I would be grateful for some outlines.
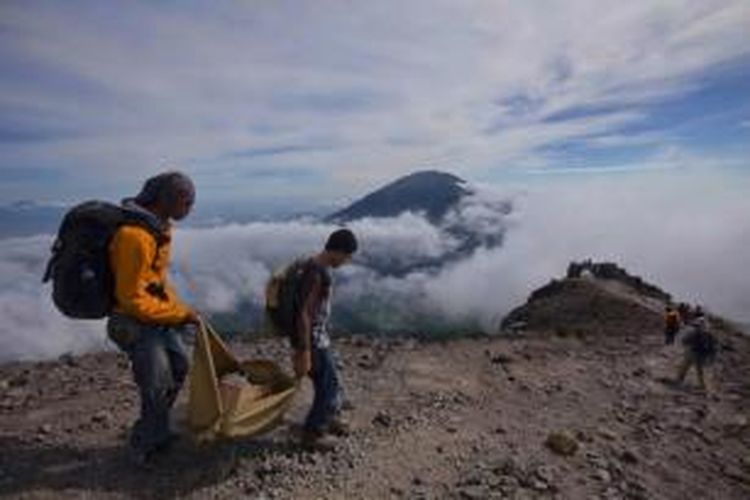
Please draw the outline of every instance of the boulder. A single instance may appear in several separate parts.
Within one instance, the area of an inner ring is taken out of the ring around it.
[[[550,432],[544,444],[553,452],[562,456],[572,456],[578,451],[579,447],[578,441],[574,438],[572,434],[566,431]]]

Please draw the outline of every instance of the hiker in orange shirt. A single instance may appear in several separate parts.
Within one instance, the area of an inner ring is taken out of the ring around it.
[[[139,225],[123,225],[114,233],[109,248],[110,265],[113,273],[115,305],[107,326],[109,337],[128,355],[140,397],[140,416],[133,427],[130,437],[131,457],[136,464],[144,465],[152,459],[155,453],[165,448],[175,436],[170,427],[169,413],[188,373],[189,359],[180,337],[188,325],[200,323],[197,313],[181,301],[167,279],[170,254],[171,232],[171,220],[181,220],[189,214],[195,199],[195,191],[192,181],[184,174],[177,172],[167,172],[148,179],[137,197],[123,200],[123,208],[137,212],[150,222],[151,230]]]

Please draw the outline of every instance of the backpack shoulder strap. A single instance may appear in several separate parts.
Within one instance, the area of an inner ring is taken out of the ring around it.
[[[140,212],[123,207],[123,221],[122,225],[132,225],[140,227],[149,232],[156,240],[158,245],[163,245],[168,239],[165,233],[165,228],[154,218]]]
[[[156,265],[161,247],[169,242],[170,238],[166,235],[163,227],[162,227],[145,215],[132,210],[123,209],[123,222],[120,226],[135,226],[145,230],[153,237],[156,243],[156,248],[153,260],[151,265],[152,269],[156,269]]]
[[[304,265],[300,281],[301,283],[301,293],[305,294],[309,292],[315,279],[320,279],[322,289],[326,294],[331,284],[330,276],[324,267],[317,263],[313,258],[308,258],[302,265]]]

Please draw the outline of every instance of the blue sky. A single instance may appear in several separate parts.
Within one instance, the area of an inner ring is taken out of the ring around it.
[[[710,0],[571,0],[555,2],[469,1],[323,1],[171,2],[3,1],[0,11],[0,204],[20,199],[68,202],[87,197],[117,198],[135,190],[147,175],[174,165],[194,175],[202,200],[278,205],[281,198],[298,208],[340,202],[405,173],[428,168],[447,170],[472,180],[501,184],[509,180],[555,178],[564,173],[594,174],[650,170],[711,169],[718,175],[748,175],[750,146],[750,1]]]

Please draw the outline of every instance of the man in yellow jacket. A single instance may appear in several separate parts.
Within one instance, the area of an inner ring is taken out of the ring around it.
[[[175,437],[170,427],[169,413],[188,373],[189,359],[180,337],[187,326],[200,323],[197,313],[181,301],[167,279],[170,255],[171,221],[186,218],[195,200],[195,191],[192,181],[184,174],[177,172],[167,172],[148,179],[136,197],[123,200],[123,208],[141,213],[151,222],[152,231],[140,225],[124,225],[115,232],[109,247],[110,266],[114,276],[115,307],[107,326],[109,335],[129,357],[135,381],[138,385],[140,398],[140,416],[133,427],[130,437],[132,457],[137,464],[145,465]]]

